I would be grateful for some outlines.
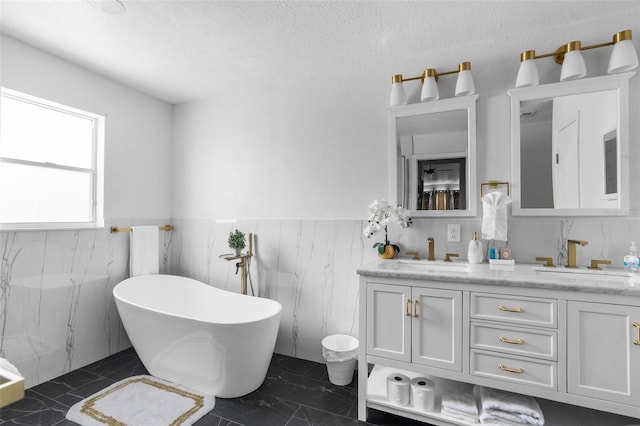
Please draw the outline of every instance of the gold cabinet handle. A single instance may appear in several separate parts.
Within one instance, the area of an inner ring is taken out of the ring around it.
[[[511,368],[507,367],[502,364],[499,364],[499,368],[502,370],[507,372],[519,374],[523,373],[524,370],[521,368],[520,367],[516,369]]]
[[[632,324],[637,330],[637,339],[633,342],[634,344],[640,346],[640,323],[636,322],[633,322]]]
[[[502,311],[508,312],[521,313],[523,312],[523,309],[521,307],[515,308],[506,307],[502,305],[499,305],[499,309]]]
[[[406,300],[405,307],[405,315],[407,316],[411,316],[410,309],[410,305],[411,301],[408,297]]]
[[[418,301],[419,300],[415,299],[413,301],[413,315],[414,317],[418,317],[417,307]]]
[[[511,344],[518,345],[522,345],[525,343],[523,339],[521,338],[520,338],[517,340],[512,340],[501,336],[499,339],[501,342]]]

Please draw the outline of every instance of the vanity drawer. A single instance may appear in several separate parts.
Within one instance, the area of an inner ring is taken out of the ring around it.
[[[539,329],[529,329],[497,324],[475,322],[471,322],[470,342],[470,346],[474,348],[539,358],[553,360],[557,360],[557,334],[555,330]]]
[[[530,359],[514,356],[491,353],[475,350],[471,350],[471,366],[470,371],[472,375],[505,381],[548,389],[557,390],[557,366],[556,362]]]
[[[522,296],[508,295],[501,295],[478,293],[473,292],[471,296],[470,314],[472,319],[479,319],[491,321],[501,321],[516,324],[557,328],[557,300],[553,299],[538,298]]]

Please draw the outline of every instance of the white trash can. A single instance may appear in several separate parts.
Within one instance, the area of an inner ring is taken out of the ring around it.
[[[333,384],[342,386],[347,385],[352,382],[358,350],[359,340],[349,335],[329,335],[322,340],[322,353],[327,365],[329,379]]]

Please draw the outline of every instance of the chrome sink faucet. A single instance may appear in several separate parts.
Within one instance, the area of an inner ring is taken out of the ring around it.
[[[571,240],[567,240],[568,260],[566,267],[571,268],[577,268],[576,253],[576,249],[577,245],[585,246],[589,243],[587,241],[575,240]]]
[[[427,242],[428,240],[428,255],[427,260],[432,261],[436,260],[435,259],[434,246],[434,238],[432,237],[428,237]]]

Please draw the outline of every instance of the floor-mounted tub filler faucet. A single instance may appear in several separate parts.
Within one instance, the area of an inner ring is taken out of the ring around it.
[[[249,232],[248,237],[248,252],[237,256],[235,255],[229,255],[225,254],[220,256],[222,258],[228,261],[237,260],[236,265],[236,276],[240,271],[241,277],[241,294],[246,295],[248,294],[247,289],[247,278],[249,271],[250,261],[253,256],[253,234]],[[253,286],[252,291],[253,293]]]
[[[568,260],[566,267],[571,268],[577,268],[576,253],[576,249],[577,245],[585,246],[589,243],[587,241],[575,240],[571,240],[567,240]]]

